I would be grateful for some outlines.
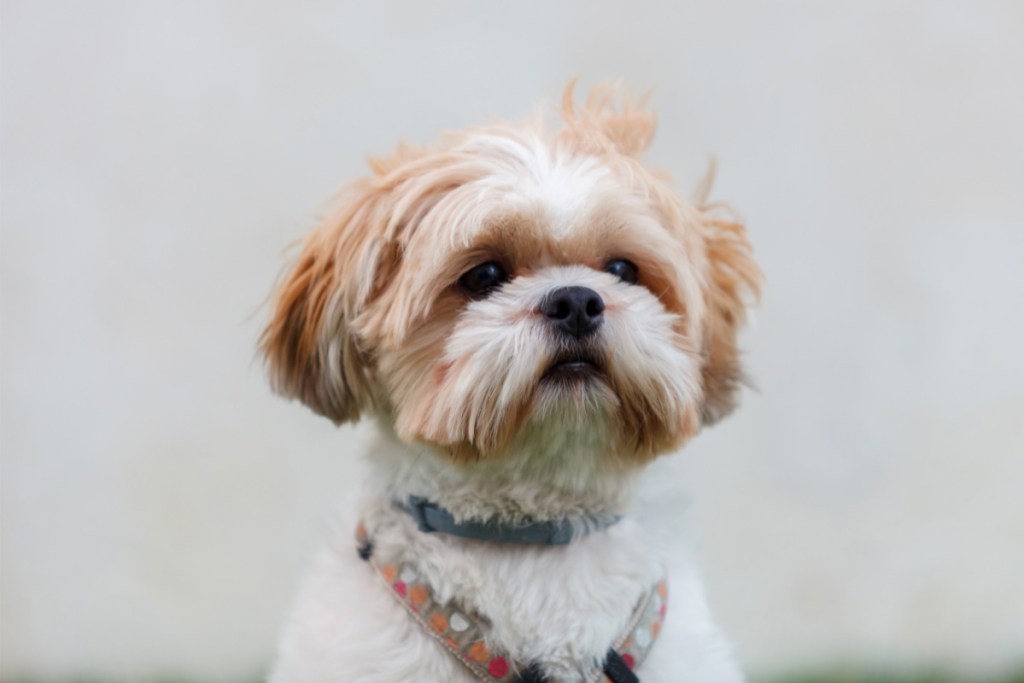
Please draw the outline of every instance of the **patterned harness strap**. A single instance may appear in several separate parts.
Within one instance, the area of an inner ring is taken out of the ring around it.
[[[373,544],[361,522],[356,531],[358,555],[370,564],[398,602],[425,631],[448,650],[482,683],[545,683],[546,679],[536,664],[523,665],[491,651],[485,644],[485,634],[490,630],[490,623],[485,617],[460,609],[453,603],[440,603],[431,588],[412,566],[406,563],[379,564],[373,556]],[[639,600],[623,633],[610,647],[598,673],[591,683],[640,683],[634,671],[648,655],[660,631],[667,605],[667,585],[663,579],[656,584]]]

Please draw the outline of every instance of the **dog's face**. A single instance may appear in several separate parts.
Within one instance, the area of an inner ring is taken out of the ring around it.
[[[735,334],[744,317],[744,294],[756,294],[759,275],[741,225],[683,202],[664,180],[636,160],[653,134],[653,115],[628,105],[614,111],[610,98],[598,96],[578,115],[567,99],[565,128],[548,139],[534,126],[495,126],[450,137],[440,149],[401,149],[390,159],[373,162],[374,175],[343,188],[336,211],[313,232],[276,295],[274,314],[262,340],[276,387],[339,423],[371,409],[391,421],[399,438],[438,446],[458,461],[497,458],[530,433],[598,435],[608,452],[627,462],[642,462],[681,444],[702,425],[728,412],[739,377]]]

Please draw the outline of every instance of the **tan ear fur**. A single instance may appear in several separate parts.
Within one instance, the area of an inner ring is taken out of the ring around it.
[[[705,293],[704,365],[702,371],[704,398],[701,421],[706,425],[713,424],[730,413],[735,408],[737,391],[744,380],[737,340],[739,330],[745,321],[747,305],[759,297],[762,273],[752,257],[752,248],[747,238],[745,226],[723,204],[710,204],[705,201],[714,173],[713,165],[697,199],[707,253],[709,269]]]
[[[372,371],[351,324],[373,295],[377,272],[385,262],[374,234],[384,228],[374,207],[376,196],[369,188],[369,181],[361,181],[347,187],[339,196],[338,206],[304,241],[299,255],[272,297],[272,316],[260,339],[260,349],[266,360],[273,387],[282,395],[301,400],[316,412],[338,423],[357,419],[364,408],[374,404],[369,375]]]

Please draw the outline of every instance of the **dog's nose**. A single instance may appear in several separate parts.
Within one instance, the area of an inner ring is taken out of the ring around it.
[[[541,312],[552,321],[561,332],[579,339],[595,331],[603,320],[604,302],[598,293],[590,288],[578,286],[556,288],[549,292],[542,300],[539,307]]]

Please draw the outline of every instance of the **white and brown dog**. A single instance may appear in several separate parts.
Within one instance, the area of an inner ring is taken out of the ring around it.
[[[691,560],[668,562],[629,508],[640,470],[731,410],[741,377],[735,336],[761,279],[742,226],[719,206],[683,201],[666,179],[637,160],[654,135],[654,115],[608,89],[596,91],[582,108],[573,104],[570,87],[565,96],[562,129],[548,135],[541,124],[494,125],[451,135],[435,148],[402,147],[390,158],[371,161],[372,174],[343,187],[332,214],[308,237],[277,292],[262,343],[275,388],[339,424],[372,414],[380,431],[357,542],[332,542],[315,562],[284,631],[271,683],[538,682],[614,681],[729,683],[743,678],[709,613]]]

